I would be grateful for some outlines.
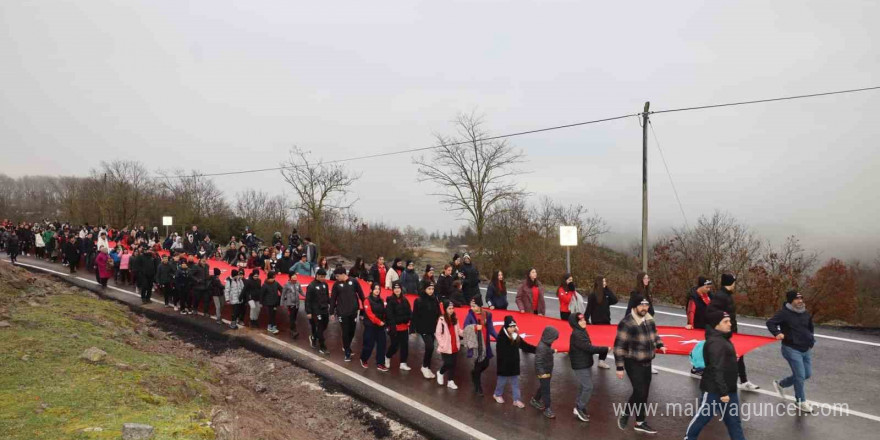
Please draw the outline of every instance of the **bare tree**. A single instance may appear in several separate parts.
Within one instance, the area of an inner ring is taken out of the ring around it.
[[[315,161],[309,158],[309,153],[296,147],[290,151],[289,159],[281,163],[284,168],[280,171],[283,177],[293,190],[296,198],[293,208],[306,223],[314,241],[322,243],[324,223],[327,217],[337,215],[350,208],[356,201],[347,202],[346,198],[348,190],[360,176],[349,172],[341,165],[325,163],[321,160]]]
[[[134,161],[115,160],[110,162],[101,161],[99,169],[91,171],[91,176],[96,184],[96,189],[101,195],[99,206],[102,216],[101,221],[116,225],[133,225],[135,221],[139,219],[145,204],[144,203],[152,191],[153,183],[146,168],[140,162]]]
[[[213,180],[196,171],[187,172],[182,169],[176,169],[171,171],[160,170],[156,173],[160,176],[158,182],[159,196],[162,201],[164,214],[172,215],[176,224],[185,226],[202,223],[208,218],[228,213],[228,207],[222,193]]]
[[[482,247],[486,223],[493,209],[505,201],[513,199],[525,193],[511,178],[520,172],[514,167],[523,160],[523,154],[515,149],[504,140],[487,140],[490,136],[485,129],[482,118],[473,114],[460,114],[455,121],[457,134],[453,136],[437,135],[437,145],[431,158],[421,157],[414,159],[414,163],[418,166],[419,180],[436,183],[443,192],[433,194],[441,197],[441,201],[449,210],[459,212],[472,224],[476,233],[478,246]]]
[[[237,194],[234,206],[235,214],[240,217],[260,236],[266,237],[273,232],[280,232],[285,229],[288,218],[283,197],[279,196],[271,196],[265,192],[249,189]]]

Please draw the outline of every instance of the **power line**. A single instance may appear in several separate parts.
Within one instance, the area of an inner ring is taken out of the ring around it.
[[[665,168],[677,202],[678,204],[685,223],[685,227],[690,230],[689,223],[685,214],[684,209],[672,177],[667,163],[660,144],[653,126],[653,124],[649,118],[648,124],[652,133],[654,140]]]
[[[880,89],[880,85],[879,86],[871,87],[828,92],[792,96],[757,100],[719,104],[691,107],[654,111],[649,113],[655,114],[675,112],[697,110],[733,106],[761,103],[789,100],[815,97],[868,91]]]
[[[569,128],[638,116],[640,114],[636,113],[588,121],[531,130],[501,135],[478,139],[477,141],[482,142],[531,134]],[[449,144],[439,145],[380,153],[323,162],[325,164],[332,164],[394,155],[411,153],[429,150],[444,147],[449,147],[462,145],[471,143],[473,141],[462,141]],[[235,171],[184,176],[166,176],[169,178],[186,178],[201,177],[222,176],[272,171],[279,171],[285,169],[292,169],[302,167],[301,165]]]
[[[780,101],[859,92],[876,90],[880,89],[880,86],[863,88],[774,98],[690,107],[652,111],[648,114],[656,114],[697,110]],[[569,128],[633,117],[641,116],[642,112],[600,119],[506,134],[476,140],[482,142]],[[176,178],[181,179],[186,178],[224,176],[264,172],[299,168],[303,166],[294,165],[257,169],[179,176],[165,176],[161,178]],[[441,145],[432,146],[359,156],[322,162],[326,164],[331,164],[403,154],[425,151],[441,147]],[[450,144],[442,145],[447,147],[463,145],[472,141],[463,141]]]

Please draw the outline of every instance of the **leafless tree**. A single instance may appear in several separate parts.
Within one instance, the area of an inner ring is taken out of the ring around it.
[[[110,162],[100,162],[100,168],[91,170],[91,176],[96,185],[95,189],[101,194],[99,206],[102,216],[102,222],[110,223],[116,225],[132,225],[139,217],[153,186],[153,181],[150,177],[148,171],[140,162],[134,161],[115,160]]]
[[[290,152],[289,159],[281,163],[282,168],[281,173],[283,177],[293,190],[295,197],[294,210],[306,223],[314,241],[320,244],[323,238],[324,223],[327,217],[337,215],[352,207],[356,200],[350,202],[346,200],[348,190],[361,176],[350,172],[340,165],[324,163],[321,159],[316,161],[310,158],[310,153],[295,147]]]
[[[229,210],[222,193],[213,180],[194,170],[189,173],[182,169],[169,170],[171,171],[161,170],[156,173],[160,176],[157,180],[158,190],[165,214],[172,215],[176,224],[185,226],[202,223],[208,218],[224,214]]]
[[[275,232],[285,231],[288,218],[283,196],[271,196],[265,192],[249,189],[237,194],[234,206],[235,215],[241,218],[260,236],[266,237]]]
[[[430,158],[424,156],[414,159],[414,163],[418,166],[419,180],[436,183],[442,192],[433,194],[441,197],[441,202],[451,211],[458,212],[471,223],[476,231],[478,246],[482,246],[486,223],[493,210],[503,202],[521,196],[524,192],[514,181],[513,177],[521,172],[515,166],[523,160],[523,154],[515,149],[505,140],[490,140],[490,134],[485,130],[483,118],[472,114],[460,114],[455,121],[457,134],[451,136],[437,135],[437,146]]]

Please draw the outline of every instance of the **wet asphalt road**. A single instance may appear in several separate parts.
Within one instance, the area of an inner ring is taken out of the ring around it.
[[[651,436],[634,432],[631,427],[625,431],[618,430],[613,404],[625,402],[631,391],[628,379],[618,380],[613,370],[593,369],[594,392],[588,410],[592,420],[588,423],[580,422],[572,415],[576,386],[566,354],[556,354],[552,386],[553,408],[557,415],[555,420],[546,419],[534,408],[517,409],[511,405],[510,391],[505,396],[506,404],[497,404],[490,395],[495,383],[495,361],[483,375],[483,386],[488,395],[479,398],[473,393],[470,378],[471,361],[462,354],[458,359],[456,373],[457,390],[451,390],[421,376],[418,370],[423,353],[422,341],[416,336],[410,336],[409,372],[399,371],[397,357],[391,361],[391,372],[383,373],[375,369],[375,356],[371,360],[369,369],[363,369],[357,361],[343,362],[339,324],[331,323],[327,333],[329,357],[333,362],[409,397],[495,438],[515,439],[600,437],[610,439],[634,439],[639,438],[682,439],[691,417],[681,411],[693,406],[700,394],[698,380],[684,375],[690,367],[686,356],[659,355],[655,362],[663,371],[653,377],[649,402],[658,403],[657,414],[647,420],[660,433]],[[741,401],[748,404],[753,415],[743,422],[746,438],[753,439],[801,438],[806,439],[852,439],[875,438],[880,420],[880,398],[876,397],[880,382],[880,346],[822,338],[818,338],[813,357],[814,376],[806,384],[807,399],[824,403],[846,403],[849,410],[868,414],[867,418],[854,415],[814,416],[770,415],[767,406],[782,403],[778,396],[749,392],[741,392]],[[789,375],[790,371],[776,343],[751,351],[746,357],[749,380],[772,392],[771,380]],[[304,348],[308,347],[308,324],[302,311],[296,320],[301,336],[296,340],[289,339],[287,312],[279,310],[278,320],[281,333],[276,337]],[[523,398],[526,402],[536,389],[532,355],[523,354],[521,380]],[[880,344],[880,338],[855,332],[818,328],[817,334]],[[660,325],[684,325],[685,318],[668,314],[684,314],[681,309],[657,307],[657,320]],[[707,439],[727,439],[723,424],[716,420],[708,425],[701,437]],[[764,325],[762,320],[740,318],[740,326],[743,333],[766,335],[766,329],[749,327],[742,324]],[[21,257],[19,261],[62,272],[68,271],[63,266]],[[547,316],[558,316],[558,303],[548,295]],[[360,347],[362,325],[358,329],[353,347],[357,357]],[[612,320],[619,320],[623,314],[623,308],[612,308]],[[93,281],[95,275],[81,270],[78,276]],[[435,371],[440,365],[439,355],[435,355],[432,365]],[[265,329],[267,317],[265,311],[261,315],[261,328]],[[172,313],[157,303],[146,306]],[[265,332],[260,330],[235,330],[239,332]]]

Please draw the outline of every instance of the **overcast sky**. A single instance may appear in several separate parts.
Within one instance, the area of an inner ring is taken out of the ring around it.
[[[654,110],[880,85],[880,1],[601,2],[478,2],[100,1],[41,1],[0,2],[0,113],[0,172],[13,176],[29,174],[84,175],[102,159],[136,159],[154,169],[179,167],[214,172],[276,166],[294,144],[328,159],[428,146],[436,133],[450,133],[457,112],[482,112],[493,135],[638,112],[649,99]],[[722,208],[772,239],[795,233],[824,256],[874,257],[880,244],[880,158],[877,153],[879,91],[731,108],[655,115],[652,120],[689,221]],[[587,206],[605,218],[614,232],[605,239],[615,245],[639,238],[641,203],[641,130],[634,117],[613,122],[520,137],[511,141],[528,156],[521,182],[532,194]],[[449,231],[464,224],[439,208],[428,184],[419,184],[411,156],[403,155],[354,163],[364,174],[356,187],[358,212],[368,219]],[[653,139],[649,150],[652,236],[684,222]],[[277,172],[218,178],[226,194],[250,187],[281,194],[286,188]]]

